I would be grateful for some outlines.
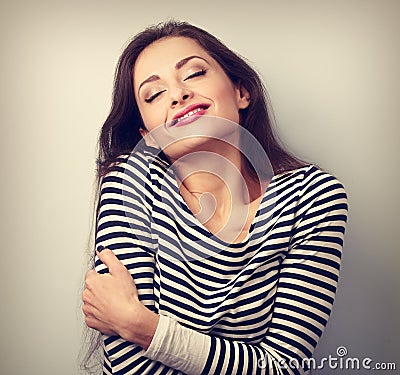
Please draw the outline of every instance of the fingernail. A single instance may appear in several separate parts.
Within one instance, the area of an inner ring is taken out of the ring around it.
[[[100,245],[97,247],[97,251],[100,252],[103,250],[104,250],[104,246]]]

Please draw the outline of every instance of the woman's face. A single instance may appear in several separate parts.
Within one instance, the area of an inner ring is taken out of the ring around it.
[[[245,89],[233,84],[218,63],[193,39],[182,37],[172,37],[159,40],[145,48],[136,60],[133,72],[133,77],[135,97],[144,123],[148,132],[166,124],[170,126],[183,126],[194,121],[202,115],[214,116],[230,120],[235,123],[239,123],[239,110],[247,107],[249,103],[249,94]]]

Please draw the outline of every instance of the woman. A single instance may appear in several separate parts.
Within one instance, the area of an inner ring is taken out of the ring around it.
[[[273,132],[264,89],[259,77],[249,65],[210,34],[187,23],[171,21],[147,29],[135,37],[122,54],[117,69],[112,109],[101,131],[98,176],[101,189],[97,213],[96,255],[95,268],[87,273],[83,309],[87,325],[102,333],[104,348],[103,373],[108,374],[297,374],[308,372],[307,360],[312,354],[328,320],[336,292],[347,211],[347,201],[343,186],[332,176],[293,157],[280,146]],[[226,160],[230,168],[204,169],[204,165],[219,165],[218,160]],[[244,139],[257,139],[259,147],[243,146]],[[268,156],[270,163],[260,153],[261,148]]]

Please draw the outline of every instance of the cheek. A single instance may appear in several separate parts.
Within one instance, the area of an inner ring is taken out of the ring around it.
[[[233,108],[237,107],[235,90],[230,81],[222,80],[217,83],[219,84],[214,85],[214,97],[217,99],[221,106],[232,109]]]
[[[217,111],[220,117],[223,117],[237,123],[239,122],[239,109],[235,93],[231,86],[227,87],[225,83],[219,87],[215,92],[216,106]]]
[[[149,109],[145,108],[147,109],[140,109],[140,113],[145,126],[150,131],[154,129],[160,125],[163,124],[163,120],[161,114],[160,116],[161,111],[160,110],[156,108]]]

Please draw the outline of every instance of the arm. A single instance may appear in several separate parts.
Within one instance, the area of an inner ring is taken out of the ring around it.
[[[154,248],[150,232],[151,198],[149,183],[147,177],[146,160],[138,159],[120,159],[120,163],[102,180],[97,217],[96,236],[96,248],[109,248],[97,254],[95,260],[95,268],[87,273],[86,280],[86,288],[83,293],[85,319],[88,326],[98,330],[103,333],[106,353],[118,343],[122,344],[122,340],[118,336],[132,342],[130,345],[136,354],[149,345],[158,322],[158,316],[155,312],[153,289],[154,259]],[[127,327],[133,328],[143,321],[147,323],[134,330],[135,337]],[[108,359],[112,359],[118,355],[110,354]]]
[[[311,186],[305,189],[297,207],[296,221],[293,230],[290,248],[281,266],[273,313],[268,333],[259,344],[253,345],[203,334],[185,327],[168,317],[162,317],[150,347],[144,354],[152,359],[191,375],[226,374],[298,374],[304,373],[301,367],[305,359],[310,358],[327,323],[334,300],[338,279],[345,224],[347,216],[347,200],[343,187],[332,177],[324,175]],[[300,368],[291,368],[297,363]]]
[[[296,359],[301,363],[301,359],[310,357],[327,322],[333,302],[336,289],[347,209],[346,197],[342,186],[332,178],[322,178],[322,182],[303,192],[297,208],[296,220],[293,230],[290,248],[282,263],[272,318],[267,334],[261,342],[253,345],[237,341],[227,340],[217,336],[206,335],[184,326],[168,317],[162,315],[150,346],[146,352],[132,344],[128,344],[132,347],[130,358],[122,362],[120,353],[113,351],[116,346],[127,347],[123,340],[105,336],[106,352],[109,348],[110,363],[114,361],[121,368],[135,368],[139,370],[143,364],[153,368],[160,368],[161,363],[171,369],[176,369],[189,375],[204,374],[293,374],[303,373],[302,370],[285,369],[284,364]],[[113,196],[121,198],[121,189],[113,191],[109,190],[102,190],[102,204],[99,223],[98,242],[110,248],[135,276],[141,301],[151,309],[154,304],[151,284],[153,276],[148,258],[136,249],[144,246],[128,231],[115,224]],[[107,270],[105,265],[98,261],[95,266],[99,273]],[[111,188],[121,182],[108,180]],[[151,241],[147,244],[151,247]]]

